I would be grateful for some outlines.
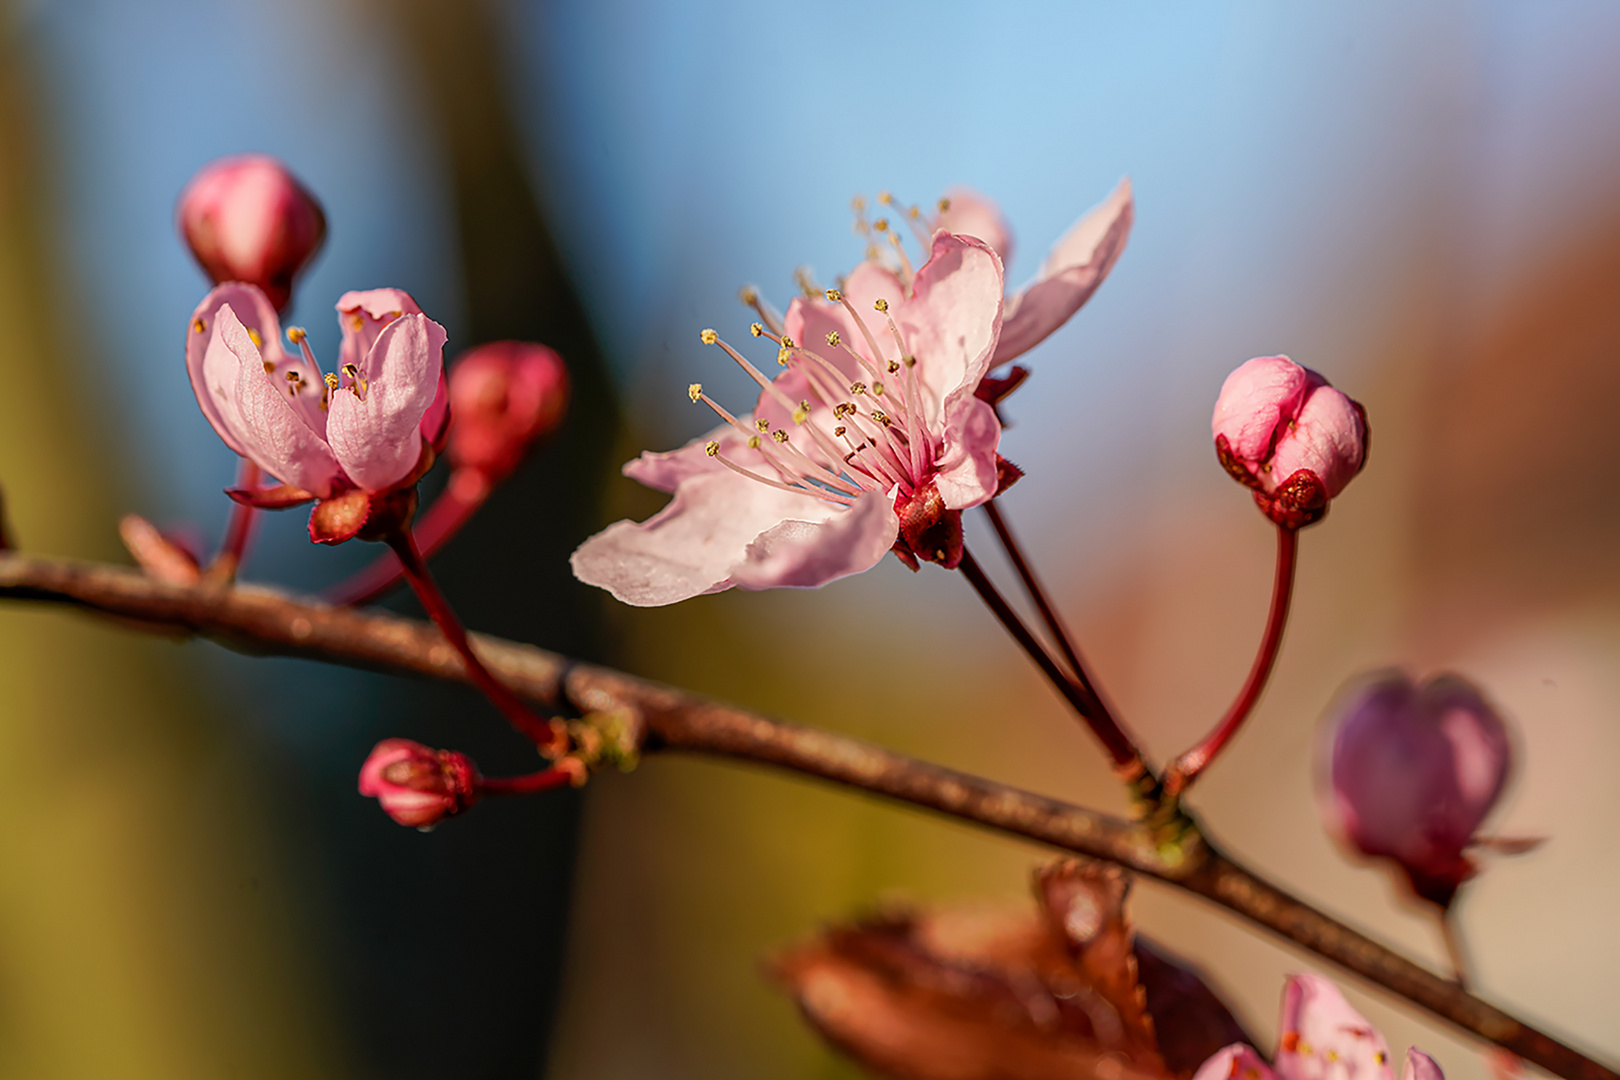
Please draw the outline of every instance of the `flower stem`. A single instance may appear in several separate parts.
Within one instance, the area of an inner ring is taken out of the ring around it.
[[[417,520],[412,532],[424,559],[429,558],[460,530],[487,499],[492,489],[481,473],[471,469],[454,471],[446,488]],[[367,566],[327,591],[324,598],[335,606],[360,606],[374,602],[395,587],[405,576],[403,565],[394,554],[384,554]]]
[[[257,512],[256,508],[241,502],[234,502],[221,548],[205,572],[205,579],[213,583],[228,584],[234,580],[250,541]],[[262,472],[257,465],[244,459],[240,464],[236,486],[241,489],[250,490],[258,486]]]
[[[481,796],[504,795],[524,795],[546,791],[572,783],[575,775],[572,771],[554,766],[538,772],[507,778],[479,778],[478,791]]]
[[[550,724],[530,711],[513,691],[492,675],[473,650],[464,627],[429,571],[407,524],[384,538],[398,557],[404,576],[423,605],[428,616],[462,658],[473,682],[521,733],[543,748],[555,744],[555,734]]]
[[[1453,980],[1460,989],[1468,990],[1471,981],[1468,976],[1467,953],[1457,926],[1449,910],[1441,910],[1439,914],[1439,924],[1442,937],[1453,973]]]
[[[1111,722],[1117,724],[1092,682],[1070,634],[1046,594],[1000,511],[996,500],[992,499],[983,505],[1002,546],[1044,622],[1067,662],[1074,677],[1096,703],[1099,710]]]
[[[1255,706],[1264,689],[1278,654],[1289,611],[1297,562],[1298,530],[1277,526],[1277,557],[1271,604],[1264,633],[1246,682],[1223,718],[1202,742],[1176,759],[1166,776],[1165,785],[1168,793],[1173,796],[1185,791],[1208,766],[1235,735]]]
[[[991,582],[970,552],[964,548],[959,568],[978,594],[1009,633],[1040,668],[1047,678],[1099,739],[1113,760],[1116,772],[1129,782],[1153,775],[1142,758],[1133,741],[1101,704],[1088,687],[1063,670],[1023,622]]]

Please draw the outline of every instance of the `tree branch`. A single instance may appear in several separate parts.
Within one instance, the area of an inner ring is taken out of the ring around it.
[[[492,671],[519,693],[547,709],[590,711],[627,708],[640,718],[643,751],[680,750],[766,763],[955,817],[1015,836],[1122,866],[1196,894],[1465,1030],[1570,1080],[1620,1080],[1615,1072],[1313,908],[1231,860],[1195,828],[1185,844],[1161,850],[1138,825],[829,733],[787,723],[605,668],[581,664],[531,646],[475,635],[478,651]],[[68,605],[166,630],[194,633],[246,652],[285,655],[463,683],[472,681],[458,654],[435,628],[424,622],[383,614],[334,608],[258,586],[223,588],[166,586],[130,568],[0,553],[0,597]]]

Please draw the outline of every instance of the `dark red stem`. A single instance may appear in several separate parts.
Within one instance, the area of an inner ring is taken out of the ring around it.
[[[522,795],[542,792],[570,784],[574,777],[568,770],[552,767],[535,773],[506,778],[480,778],[477,785],[480,795]]]
[[[1166,789],[1172,795],[1184,791],[1218,755],[1237,732],[1254,708],[1265,687],[1278,654],[1289,611],[1297,562],[1298,530],[1277,526],[1277,558],[1270,610],[1262,640],[1245,684],[1223,718],[1202,742],[1176,759],[1166,777]]]
[[[233,580],[243,560],[252,535],[257,510],[252,506],[239,502],[234,502],[221,548],[208,568],[206,576],[211,580],[229,582]],[[243,490],[252,490],[258,486],[262,473],[257,465],[245,459],[240,463],[236,487]]]
[[[385,540],[398,557],[403,574],[425,609],[427,615],[461,656],[473,682],[519,731],[540,747],[548,747],[556,741],[551,724],[532,713],[511,689],[494,677],[472,649],[465,629],[427,568],[409,527],[405,526],[389,535]]]
[[[454,471],[444,491],[418,518],[414,527],[414,538],[424,558],[430,558],[465,525],[487,499],[492,489],[481,473],[470,469]],[[371,603],[383,596],[404,579],[405,571],[395,554],[385,553],[369,565],[327,591],[324,598],[335,606],[358,606]]]
[[[1094,694],[1061,668],[990,581],[971,553],[964,548],[959,568],[991,611],[1102,743],[1113,760],[1116,772],[1129,782],[1152,777],[1133,740],[1101,706]]]
[[[1030,598],[1069,665],[1074,677],[1095,702],[1100,713],[1111,723],[1117,724],[1091,679],[1068,630],[1050,601],[1000,511],[996,499],[991,499],[984,507],[1003,549],[1017,572]]]

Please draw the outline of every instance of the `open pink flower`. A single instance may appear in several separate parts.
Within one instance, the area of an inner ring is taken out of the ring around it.
[[[339,373],[323,374],[300,329],[289,329],[287,339],[300,347],[296,356],[283,347],[279,322],[268,298],[255,286],[230,282],[211,291],[194,312],[187,330],[187,367],[200,408],[227,446],[282,482],[281,488],[231,492],[237,500],[277,509],[319,499],[311,520],[311,539],[334,544],[358,535],[386,497],[408,491],[433,460],[433,445],[441,436],[448,417],[442,373],[443,327],[425,316],[406,292],[390,289],[346,293],[337,303],[343,335]]]
[[[1331,981],[1314,975],[1296,975],[1289,978],[1284,993],[1279,1039],[1273,1065],[1268,1065],[1250,1046],[1239,1044],[1227,1047],[1208,1060],[1194,1076],[1194,1080],[1374,1080],[1394,1080],[1386,1041],[1350,1004]],[[1408,1049],[1401,1080],[1444,1080],[1442,1072],[1433,1059],[1415,1048]]]
[[[626,475],[675,496],[661,512],[643,523],[619,522],[585,542],[571,558],[577,576],[636,606],[656,606],[730,588],[813,587],[871,568],[892,548],[915,567],[918,559],[954,567],[961,559],[960,511],[987,501],[997,491],[999,425],[992,408],[973,393],[993,357],[1001,323],[1003,280],[1001,259],[979,239],[936,232],[929,259],[914,275],[867,261],[822,300],[796,298],[778,332],[757,322],[751,332],[774,342],[781,371],[771,380],[710,330],[703,341],[720,346],[761,385],[754,413],[735,417],[693,384],[689,396],[715,410],[721,427],[671,453],[645,453],[625,466]]]

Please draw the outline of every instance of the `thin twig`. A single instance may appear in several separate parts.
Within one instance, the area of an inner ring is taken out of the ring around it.
[[[257,511],[251,504],[233,501],[226,531],[219,551],[204,572],[212,584],[227,584],[234,580],[244,559],[254,528]],[[261,476],[261,471],[257,465],[244,458],[240,463],[236,484],[238,488],[246,490],[257,487]]]
[[[1162,851],[1141,826],[988,780],[950,770],[828,732],[804,728],[611,670],[578,663],[533,647],[474,635],[479,654],[505,684],[547,709],[634,709],[645,724],[642,751],[679,750],[768,764],[948,815],[1004,833],[1114,863],[1198,895],[1465,1030],[1569,1080],[1620,1080],[1619,1074],[1297,899],[1226,856],[1195,831],[1177,848]],[[0,558],[0,597],[76,606],[106,615],[201,634],[236,648],[466,683],[472,678],[456,651],[427,623],[386,614],[337,609],[256,586],[219,589],[166,586],[128,568],[4,553]]]
[[[1113,760],[1116,773],[1130,784],[1146,779],[1149,786],[1156,786],[1157,779],[1145,763],[1132,739],[1106,710],[1090,689],[1062,669],[995,587],[971,553],[964,548],[959,569],[1006,630],[1040,668],[1043,673],[1097,737]]]
[[[1297,530],[1278,525],[1277,530],[1277,554],[1272,595],[1265,630],[1247,678],[1231,706],[1205,739],[1175,760],[1165,775],[1166,793],[1174,797],[1187,789],[1236,734],[1259,700],[1277,658],[1290,607],[1297,563],[1298,539]]]

